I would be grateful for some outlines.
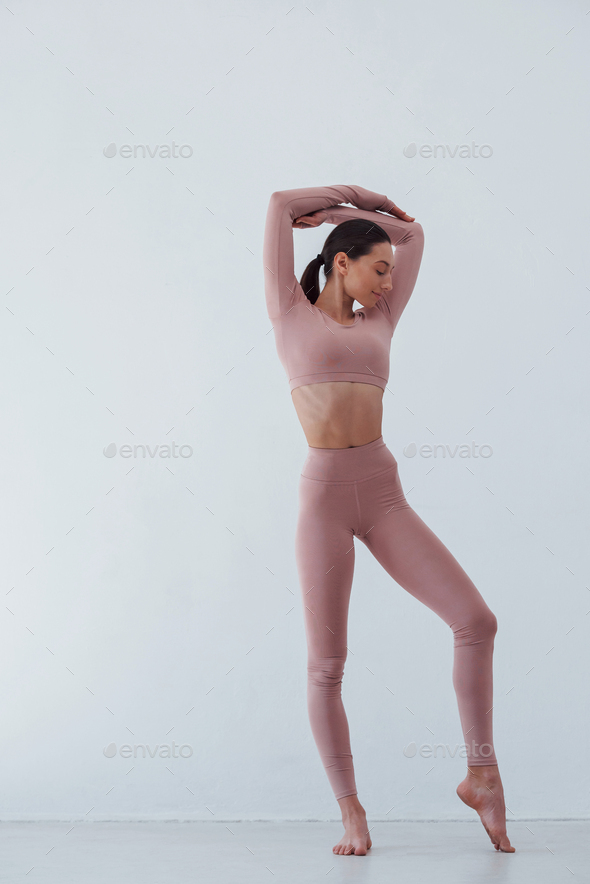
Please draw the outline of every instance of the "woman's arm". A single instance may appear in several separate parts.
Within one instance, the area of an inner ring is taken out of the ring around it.
[[[274,192],[271,196],[267,212],[264,237],[263,256],[266,303],[269,317],[273,323],[306,296],[294,274],[293,223],[296,218],[324,209],[354,212],[360,210],[359,215],[349,215],[345,217],[373,217],[377,208],[387,212],[394,209],[401,212],[385,195],[375,193],[359,186],[338,185],[332,186],[301,188]],[[337,206],[341,202],[351,202],[358,210]],[[393,221],[392,217],[379,215],[378,218],[387,218],[389,222]],[[396,230],[398,240],[401,232],[399,226]],[[414,226],[409,222],[405,222],[407,227]],[[331,223],[341,223],[337,220]]]
[[[335,206],[322,213],[326,222],[336,225],[353,218],[360,218],[374,222],[383,228],[389,235],[394,249],[394,267],[391,271],[392,288],[374,306],[381,309],[391,322],[394,329],[414,289],[421,263],[424,244],[424,234],[422,226],[418,223],[378,212],[343,206]],[[392,202],[388,201],[393,207],[397,208]]]

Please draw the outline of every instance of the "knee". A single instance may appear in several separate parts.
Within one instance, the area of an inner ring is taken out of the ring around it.
[[[487,606],[479,609],[475,613],[461,621],[453,625],[454,640],[455,646],[473,644],[488,641],[493,641],[498,629],[498,622],[494,613]]]
[[[308,683],[327,690],[333,689],[339,691],[343,676],[345,660],[345,658],[337,656],[335,657],[310,659],[307,666],[308,678]]]

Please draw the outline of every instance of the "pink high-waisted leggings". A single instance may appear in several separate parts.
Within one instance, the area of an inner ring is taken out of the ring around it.
[[[468,766],[497,764],[492,735],[493,677],[492,662],[497,620],[476,587],[453,555],[407,503],[399,478],[397,462],[381,437],[369,443],[353,448],[327,449],[309,447],[299,482],[299,505],[295,549],[303,602],[308,654],[307,704],[312,732],[331,786],[337,799],[357,793],[351,750],[348,723],[341,697],[341,686],[347,651],[347,622],[354,567],[354,535],[365,544],[389,575],[403,588],[438,614],[453,631],[454,643],[453,681],[466,748]]]

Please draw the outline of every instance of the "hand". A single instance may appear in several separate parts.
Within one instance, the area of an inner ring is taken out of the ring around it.
[[[301,216],[295,219],[292,223],[292,227],[300,229],[304,229],[318,226],[325,221],[328,216],[328,212],[323,210],[318,210],[316,212]]]
[[[393,203],[393,208],[385,213],[398,217],[402,220],[410,222],[414,221],[415,217],[410,216],[394,204]]]

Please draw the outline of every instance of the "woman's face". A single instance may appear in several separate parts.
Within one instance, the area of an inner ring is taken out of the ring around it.
[[[344,252],[337,253],[334,262],[342,276],[345,293],[365,307],[373,307],[387,291],[392,289],[391,272],[394,266],[394,255],[392,246],[389,242],[376,243],[369,254],[352,261],[347,258]]]

